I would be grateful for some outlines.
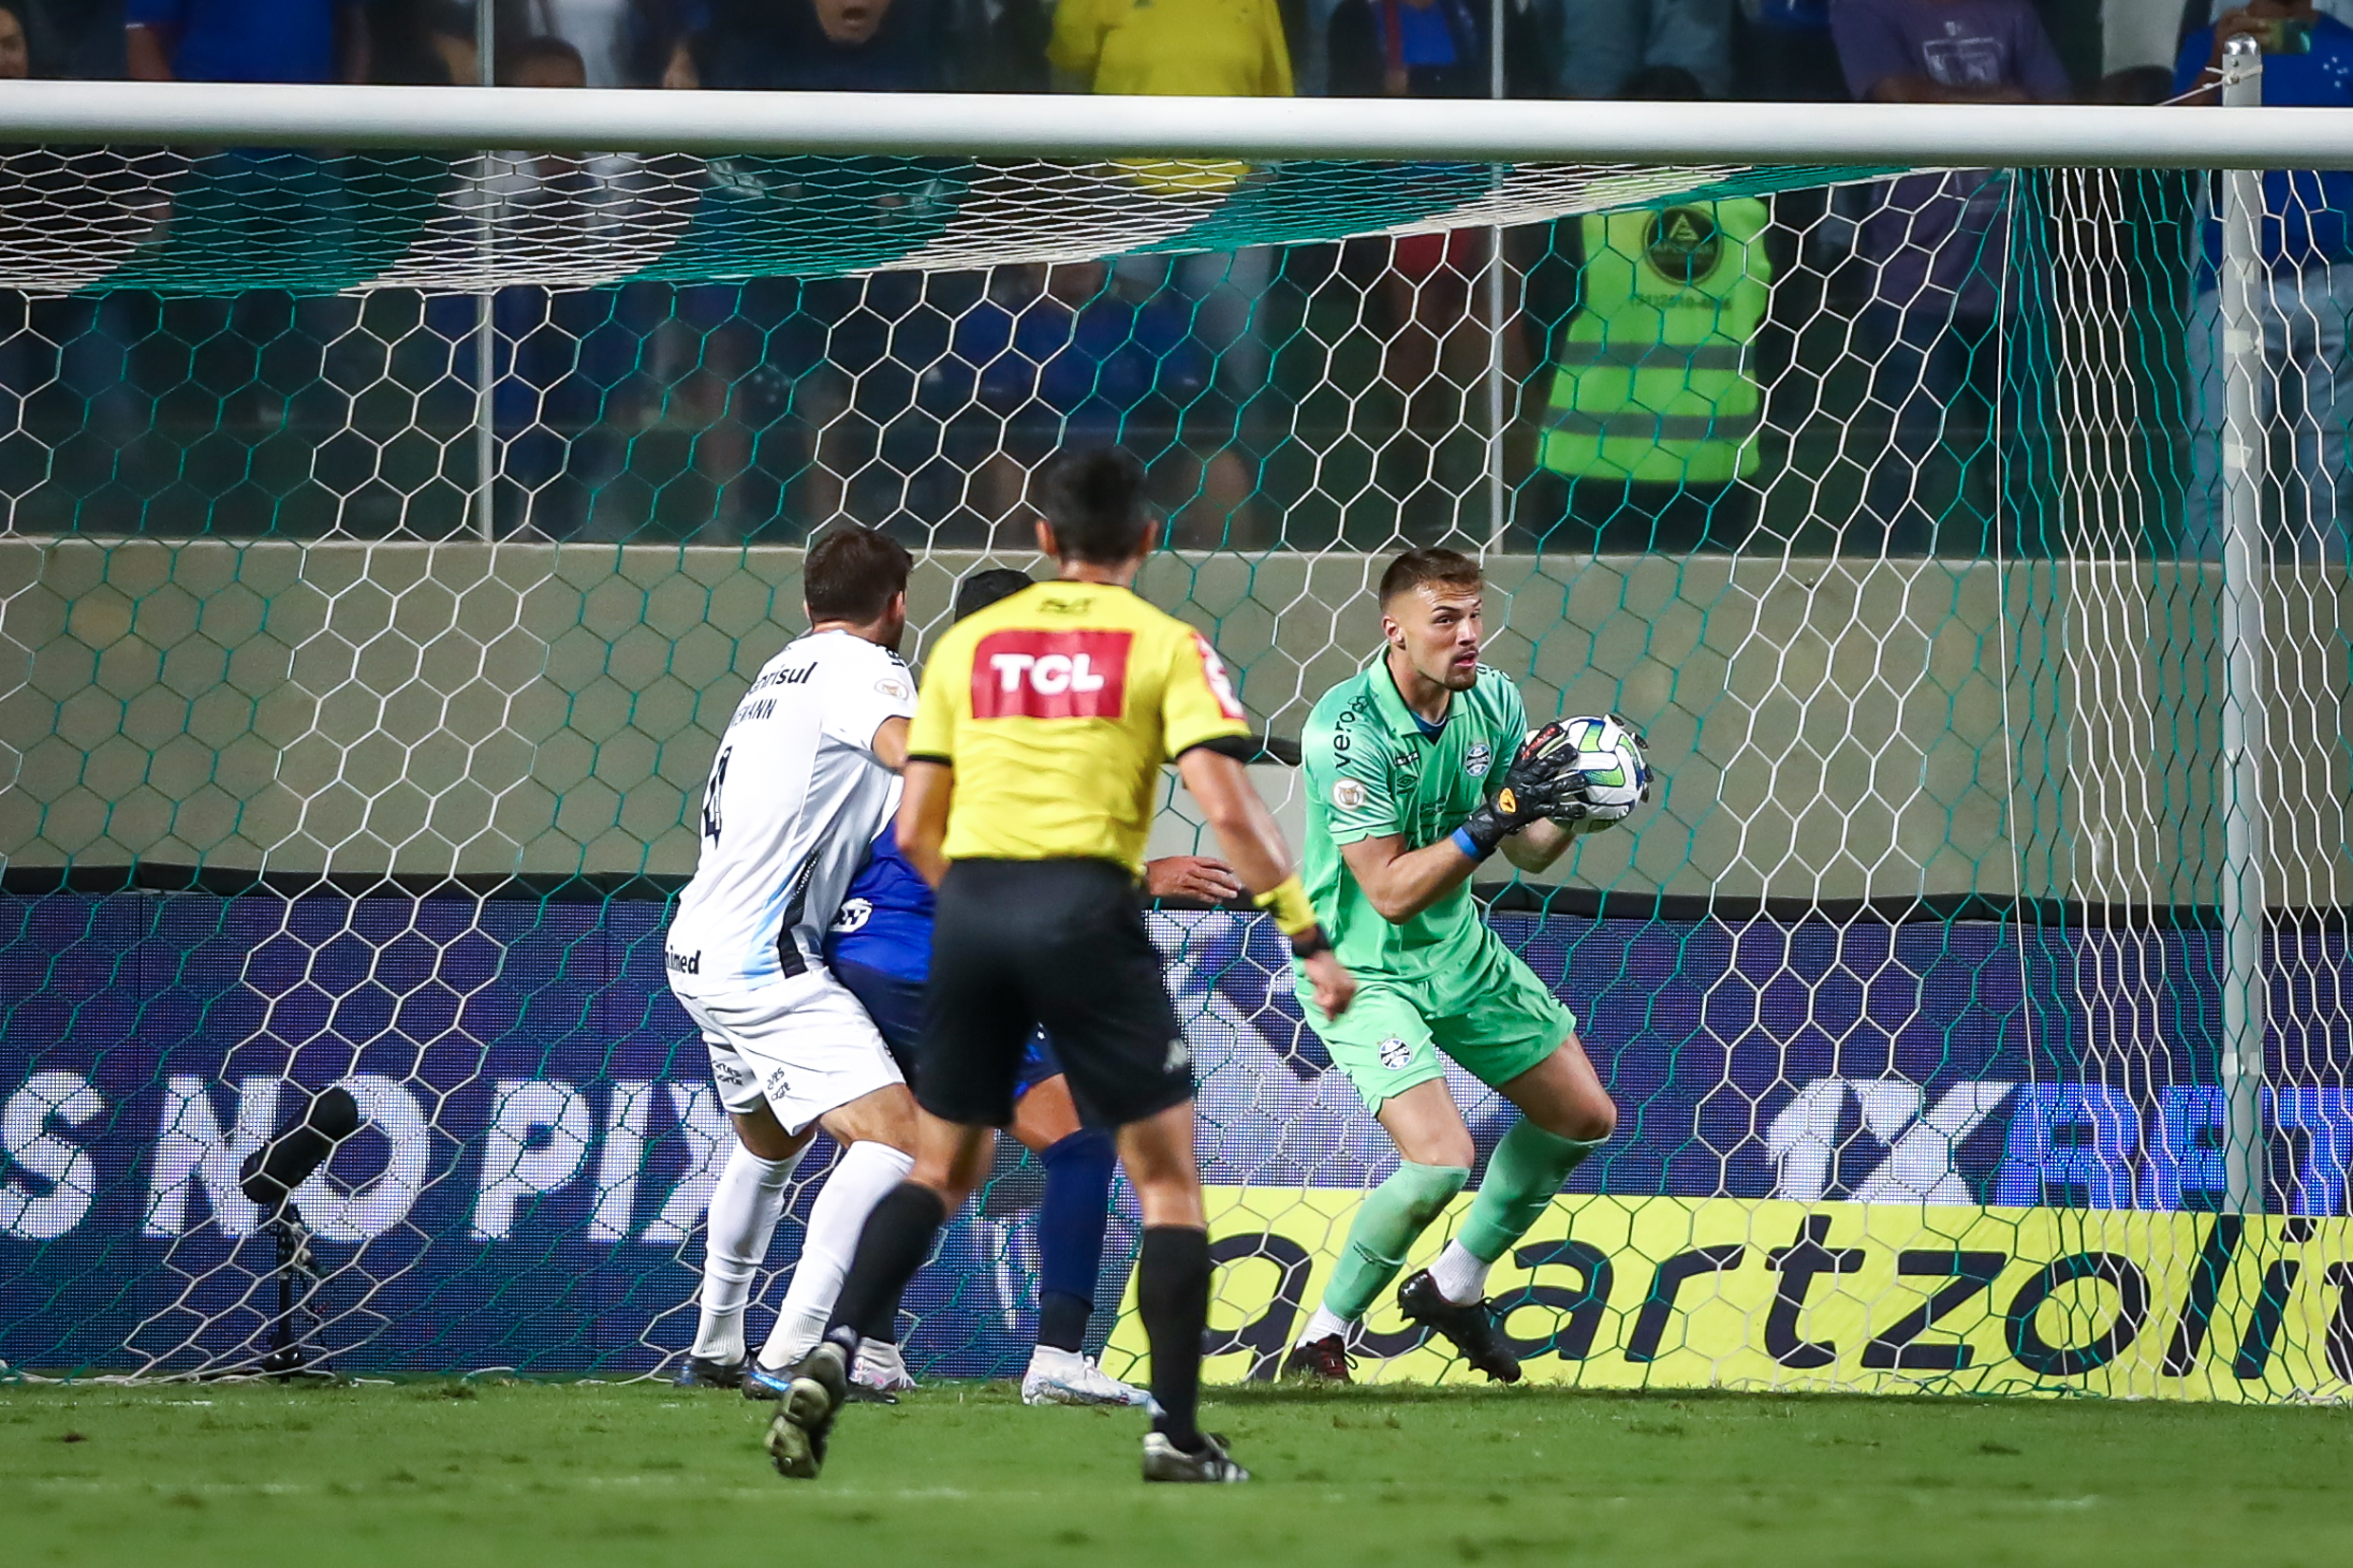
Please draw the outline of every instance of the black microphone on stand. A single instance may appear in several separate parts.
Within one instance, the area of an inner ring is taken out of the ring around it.
[[[337,1145],[357,1131],[360,1119],[356,1101],[347,1090],[336,1085],[313,1096],[301,1116],[287,1121],[267,1145],[246,1159],[240,1170],[240,1186],[245,1196],[272,1215],[288,1201],[292,1192],[326,1161]]]
[[[339,1144],[358,1131],[361,1116],[350,1092],[336,1085],[312,1096],[300,1116],[287,1121],[269,1141],[242,1163],[239,1185],[246,1198],[264,1209],[264,1226],[276,1243],[277,1312],[271,1326],[271,1346],[259,1370],[284,1380],[297,1374],[333,1373],[323,1352],[313,1349],[307,1330],[316,1322],[307,1303],[318,1284],[310,1246],[310,1232],[290,1194],[323,1166]]]

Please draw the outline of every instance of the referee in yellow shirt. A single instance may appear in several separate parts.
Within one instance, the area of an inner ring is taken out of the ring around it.
[[[1195,1420],[1212,1268],[1195,1149],[1193,1061],[1142,917],[1137,884],[1165,760],[1173,759],[1241,880],[1290,938],[1325,1012],[1343,1011],[1356,988],[1325,941],[1279,831],[1244,771],[1248,729],[1216,655],[1194,629],[1139,600],[1128,587],[1156,541],[1139,461],[1118,450],[1064,454],[1042,475],[1038,547],[1062,563],[1059,581],[1035,584],[956,624],[929,656],[912,730],[897,834],[904,856],[939,892],[919,1063],[916,1167],[869,1216],[824,1340],[801,1364],[768,1434],[768,1448],[781,1475],[816,1476],[860,1337],[880,1333],[943,1223],[986,1176],[994,1129],[1010,1122],[1024,1043],[1040,1024],[1054,1042],[1083,1119],[1117,1129],[1120,1153],[1143,1211],[1137,1294],[1150,1346],[1155,1421],[1142,1448],[1146,1481],[1235,1483],[1249,1476]]]

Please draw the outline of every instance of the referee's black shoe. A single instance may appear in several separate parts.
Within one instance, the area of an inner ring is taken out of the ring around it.
[[[1483,1301],[1467,1304],[1453,1303],[1441,1292],[1426,1268],[1408,1277],[1398,1289],[1398,1303],[1405,1319],[1434,1331],[1448,1340],[1470,1365],[1499,1383],[1518,1382],[1522,1374],[1516,1358],[1502,1340],[1489,1303]]]
[[[1229,1456],[1222,1434],[1202,1433],[1203,1447],[1197,1453],[1189,1453],[1176,1447],[1167,1437],[1158,1431],[1146,1434],[1142,1451],[1142,1479],[1147,1482],[1192,1484],[1236,1484],[1250,1481],[1250,1472]]]
[[[815,1479],[821,1471],[836,1413],[847,1398],[847,1369],[842,1347],[826,1340],[808,1353],[794,1369],[790,1384],[782,1396],[764,1444],[779,1474],[789,1479]]]
[[[726,1362],[701,1356],[689,1355],[673,1376],[673,1385],[679,1389],[724,1389],[740,1385],[748,1362],[741,1359]]]

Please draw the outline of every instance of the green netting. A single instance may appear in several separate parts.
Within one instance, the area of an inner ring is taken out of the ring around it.
[[[1780,191],[1874,172],[1785,167],[1640,168],[1635,166],[1135,159],[1092,163],[870,157],[488,154],[138,149],[21,149],[0,154],[0,203],[14,219],[0,236],[0,285],[47,293],[131,289],[189,296],[270,288],[315,294],[404,286],[440,289],[826,276],[893,267],[931,270],[1018,261],[1089,260],[1116,253],[1211,250],[1478,223],[1517,222],[1650,201]]]
[[[1531,715],[1621,710],[1645,727],[1664,784],[1647,815],[1493,896],[1492,921],[1572,1006],[1622,1113],[1619,1134],[1494,1275],[1532,1375],[1592,1382],[2336,1397],[2353,1376],[2347,1321],[2346,656],[2341,407],[2327,399],[2351,297],[2331,274],[2271,286],[2261,376],[2267,452],[2269,1048],[2259,1085],[2225,1061],[2217,336],[2194,177],[2066,171],[1806,188],[1798,174],[1288,166],[1247,174],[791,161],[563,169],[146,155],[101,180],[113,250],[68,278],[54,242],[10,242],[52,269],[0,324],[2,539],[0,1057],[0,1354],[20,1366],[155,1372],[250,1365],[271,1333],[272,1260],[235,1168],[302,1088],[348,1080],[372,1127],[304,1200],[317,1231],[316,1335],[348,1367],[653,1370],[686,1345],[701,1209],[726,1136],[694,1035],[662,987],[658,942],[717,733],[750,674],[798,626],[798,542],[842,516],[887,528],[917,550],[919,631],[977,563],[1026,564],[1026,476],[1059,443],[1118,439],[1146,459],[1170,534],[1140,585],[1213,636],[1258,729],[1280,741],[1380,643],[1367,584],[1405,543],[1477,548],[1491,571],[1489,661],[1520,681]],[[1290,1003],[1278,939],[1238,912],[1155,916],[1199,1063],[1220,1282],[1214,1375],[1266,1375],[1305,1316],[1386,1145]],[[1010,1152],[911,1301],[917,1365],[962,1375],[1018,1368],[1031,1324],[1037,1167]],[[1458,1377],[1383,1304],[1370,1321],[1368,1374]],[[1118,1300],[1134,1223],[1121,1208],[1095,1331],[1119,1371],[1141,1342]],[[2261,1139],[2253,1194],[2232,1191],[2233,1092]],[[621,223],[604,207],[658,176],[681,199]],[[1457,1080],[1482,1150],[1508,1125],[1498,1101]],[[1296,834],[1298,777],[1270,763],[1256,777]],[[124,221],[139,186],[175,192],[162,231]],[[1158,826],[1161,853],[1199,841],[1178,796]]]

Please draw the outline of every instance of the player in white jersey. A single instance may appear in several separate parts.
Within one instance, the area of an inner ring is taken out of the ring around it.
[[[811,630],[767,663],[736,707],[719,744],[699,813],[700,857],[664,940],[669,986],[703,1035],[718,1093],[738,1132],[710,1206],[696,1339],[676,1380],[683,1386],[736,1386],[744,1376],[744,1309],[799,1159],[821,1126],[843,1150],[818,1197],[770,1344],[788,1348],[822,1332],[868,1212],[910,1170],[915,1102],[874,1023],[822,962],[824,934],[893,799],[917,692],[896,649],[904,628],[909,552],[881,534],[852,526],[834,528],[806,552],[803,589]],[[877,1344],[862,1362],[862,1381],[882,1392],[907,1381],[895,1346]]]

